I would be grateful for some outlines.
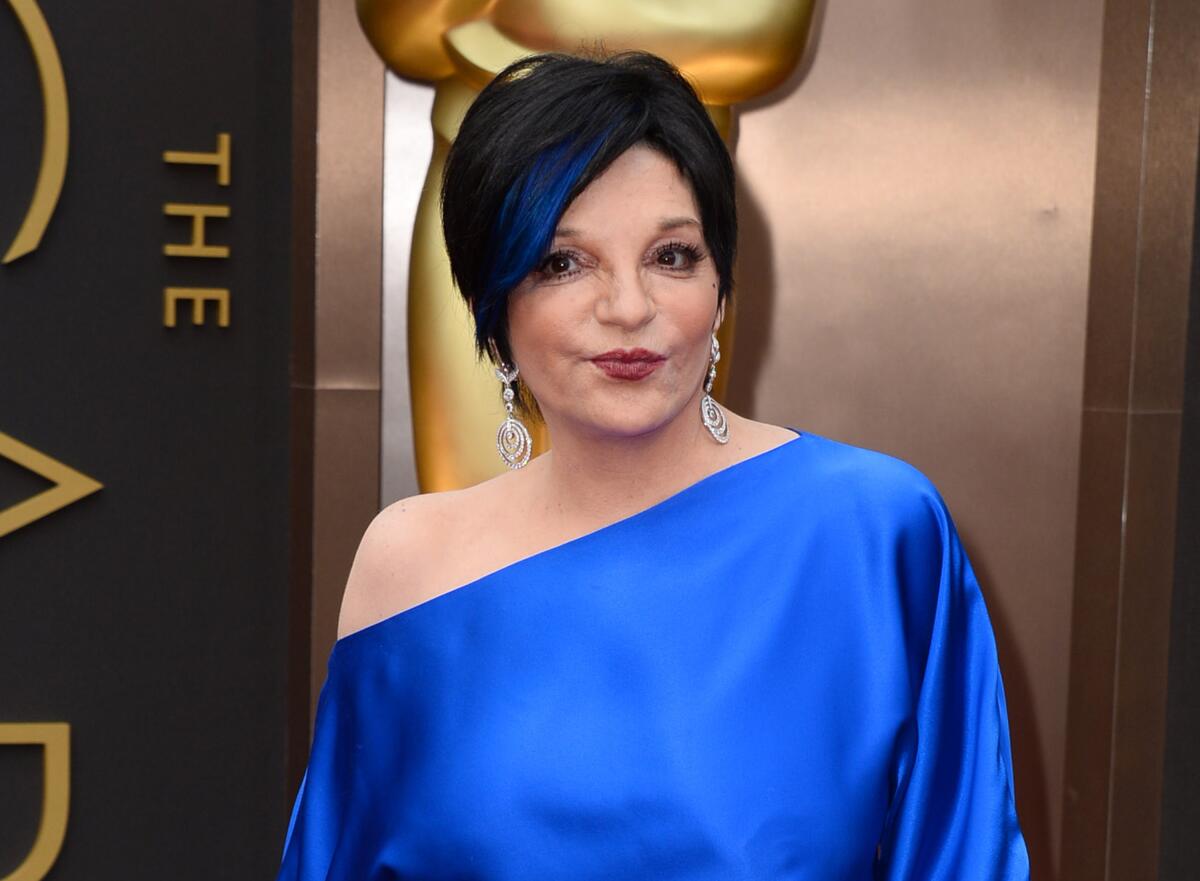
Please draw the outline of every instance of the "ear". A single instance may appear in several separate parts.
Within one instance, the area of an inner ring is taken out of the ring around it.
[[[725,314],[725,302],[723,299],[718,307],[713,324],[712,331],[715,334],[723,322]]]

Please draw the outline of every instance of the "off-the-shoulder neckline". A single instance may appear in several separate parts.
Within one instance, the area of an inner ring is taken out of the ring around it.
[[[341,637],[334,644],[335,651],[362,641],[371,634],[379,632],[396,622],[461,592],[485,583],[519,567],[595,539],[612,531],[625,527],[650,514],[681,499],[720,478],[729,476],[742,467],[761,462],[804,439],[818,437],[811,432],[805,432],[790,426],[784,426],[797,435],[774,446],[727,465],[704,476],[647,507],[614,521],[560,543],[535,552],[399,611],[390,614]]]

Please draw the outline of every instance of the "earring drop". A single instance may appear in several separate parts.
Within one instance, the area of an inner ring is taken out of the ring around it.
[[[506,418],[499,426],[496,437],[497,450],[501,458],[510,469],[518,469],[524,467],[530,459],[532,440],[529,432],[523,423],[513,416],[515,393],[510,384],[517,379],[519,370],[515,365],[510,369],[503,365],[495,370],[495,374],[505,387],[502,394],[507,414]]]
[[[701,417],[704,426],[718,443],[725,444],[729,440],[727,419],[724,412],[711,396],[712,387],[716,376],[716,365],[720,358],[719,343],[714,333],[711,340],[711,358],[710,365],[705,383],[705,393],[700,402]]]

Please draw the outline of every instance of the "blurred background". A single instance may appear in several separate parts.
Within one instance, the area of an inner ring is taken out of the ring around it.
[[[604,29],[588,1],[439,3],[301,0],[70,4],[63,0],[2,0],[0,29],[0,880],[273,878],[355,546],[378,508],[419,490],[421,393],[433,380],[408,343],[424,333],[409,306],[424,255],[418,208],[439,140],[488,73],[478,57],[587,44],[657,47],[664,33]],[[717,99],[740,174],[736,328],[722,400],[735,412],[899,455],[930,475],[949,503],[981,581],[997,635],[1012,727],[1018,809],[1038,880],[1195,879],[1200,853],[1200,330],[1197,170],[1200,153],[1200,11],[1191,0],[840,0],[750,5],[698,0],[687,7],[708,28],[692,42],[711,56],[727,50],[744,5],[800,24],[765,49],[787,58],[783,76],[739,100]]]

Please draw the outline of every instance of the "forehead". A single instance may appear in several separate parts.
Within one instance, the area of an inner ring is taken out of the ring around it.
[[[664,218],[692,217],[700,219],[691,185],[670,158],[650,147],[639,144],[631,147],[619,156],[579,194],[563,214],[558,229],[560,235],[572,230],[583,230],[596,225],[611,227],[614,218],[620,218],[622,226],[643,223],[658,224]]]

